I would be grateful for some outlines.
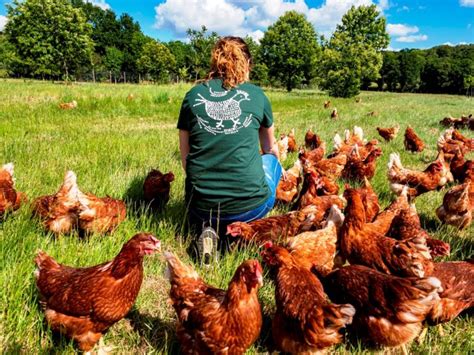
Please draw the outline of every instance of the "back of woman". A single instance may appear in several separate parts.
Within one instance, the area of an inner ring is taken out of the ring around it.
[[[259,87],[248,82],[251,60],[248,48],[244,41],[237,37],[224,37],[217,42],[212,54],[211,69],[208,79],[192,88],[186,95],[183,101],[178,122],[180,133],[180,147],[183,165],[186,172],[186,198],[190,211],[191,222],[199,227],[199,223],[206,222],[215,228],[218,219],[222,227],[236,220],[244,221],[262,217],[273,207],[276,185],[269,183],[269,178],[266,174],[263,161],[268,160],[260,155],[259,146],[264,153],[278,154],[274,145],[272,109],[268,99]],[[280,173],[281,168],[272,154],[273,167],[277,163]]]

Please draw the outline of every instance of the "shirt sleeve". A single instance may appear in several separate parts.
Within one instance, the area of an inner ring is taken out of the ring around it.
[[[265,94],[264,95],[264,106],[263,119],[261,123],[262,126],[266,128],[268,128],[272,126],[273,124],[273,115],[271,105],[269,100]]]
[[[177,128],[183,130],[190,131],[191,129],[192,112],[191,109],[189,102],[189,97],[188,99],[189,94],[187,94],[183,100],[181,107],[177,125]]]

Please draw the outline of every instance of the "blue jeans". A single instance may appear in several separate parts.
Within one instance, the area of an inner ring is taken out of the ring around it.
[[[274,206],[276,197],[276,189],[280,180],[282,172],[282,168],[277,158],[271,154],[264,154],[262,157],[263,168],[265,175],[266,182],[271,192],[270,197],[261,205],[252,210],[237,214],[218,216],[215,214],[210,215],[210,213],[190,208],[189,215],[190,223],[199,229],[205,223],[212,226],[214,229],[218,230],[218,234],[222,237],[226,232],[227,225],[237,221],[248,222],[264,217]]]

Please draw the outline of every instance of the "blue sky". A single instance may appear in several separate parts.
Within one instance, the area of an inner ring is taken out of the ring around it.
[[[427,48],[442,44],[474,43],[474,0],[314,0],[134,0],[87,0],[104,8],[110,8],[118,14],[126,12],[139,22],[145,33],[162,41],[185,38],[185,32],[188,27],[199,28],[203,24],[220,34],[249,35],[257,39],[261,37],[266,28],[276,20],[280,15],[289,10],[296,10],[305,14],[318,33],[330,36],[342,16],[351,5],[361,5],[376,4],[386,17],[391,40],[390,49],[411,48]],[[0,29],[4,26],[6,11],[3,5],[0,9]],[[4,5],[10,0],[1,0]]]

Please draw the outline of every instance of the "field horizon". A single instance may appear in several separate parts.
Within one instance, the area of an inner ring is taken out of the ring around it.
[[[54,335],[44,322],[33,275],[34,267],[33,259],[37,249],[42,249],[62,264],[78,267],[95,265],[111,259],[119,252],[124,242],[140,231],[151,232],[162,241],[162,249],[174,251],[185,263],[194,262],[188,253],[191,238],[185,234],[184,172],[181,167],[176,126],[181,101],[191,84],[158,85],[73,83],[69,85],[41,81],[0,79],[0,130],[1,140],[0,164],[15,163],[16,190],[26,193],[29,202],[0,222],[0,286],[3,290],[0,303],[0,348],[5,353],[46,353],[69,354],[78,350],[67,338]],[[377,163],[376,175],[371,183],[378,194],[383,208],[395,198],[389,188],[386,172],[389,153],[399,152],[404,166],[421,170],[436,157],[436,141],[444,129],[438,122],[446,116],[458,117],[472,112],[474,100],[470,97],[441,94],[392,93],[369,91],[360,93],[360,103],[352,99],[330,98],[326,93],[314,90],[295,90],[289,93],[279,89],[264,88],[273,107],[276,136],[295,128],[298,145],[303,144],[305,131],[311,127],[327,144],[328,151],[332,151],[334,135],[357,125],[363,128],[367,139],[379,139],[383,154]],[[113,347],[112,353],[135,353],[146,354],[179,353],[179,347],[175,334],[175,314],[167,299],[169,284],[164,277],[164,259],[159,255],[144,258],[144,282],[136,302],[129,315],[111,328],[104,338],[105,345]],[[59,187],[67,170],[73,170],[77,175],[81,191],[123,199],[127,202],[127,218],[114,233],[105,236],[94,235],[80,239],[76,233],[58,237],[46,233],[36,219],[31,218],[31,202],[38,196],[55,193]],[[443,260],[462,260],[474,256],[474,225],[463,231],[441,224],[434,213],[445,193],[445,189],[421,195],[415,202],[423,227],[434,237],[451,243],[451,255]],[[463,315],[440,328],[430,327],[423,343],[412,342],[410,353],[468,353],[474,351],[474,326],[468,315]],[[141,201],[143,180],[151,168],[157,168],[164,172],[173,171],[176,178],[172,185],[171,198],[165,210],[155,214]],[[206,270],[195,264],[198,273],[212,285],[225,289],[239,263],[250,258],[259,258],[256,247],[224,255],[218,264]],[[275,308],[273,284],[265,271],[264,287],[258,292],[265,320],[260,338],[248,353],[266,353],[271,336],[270,321]],[[407,153],[403,147],[403,131],[410,124],[426,143],[425,151],[419,154]],[[350,338],[330,351],[337,353],[362,353],[375,351],[354,340]],[[398,124],[402,127],[396,139],[387,143],[378,136],[375,126],[388,127]],[[331,100],[331,108],[337,107],[340,116],[338,120],[330,120],[330,110],[322,108],[325,100]],[[78,108],[65,111],[58,108],[58,103],[77,100]],[[283,164],[285,168],[292,165],[298,156],[293,152]],[[286,208],[278,207],[271,214],[281,213]],[[460,130],[464,134],[473,138],[472,131]]]

